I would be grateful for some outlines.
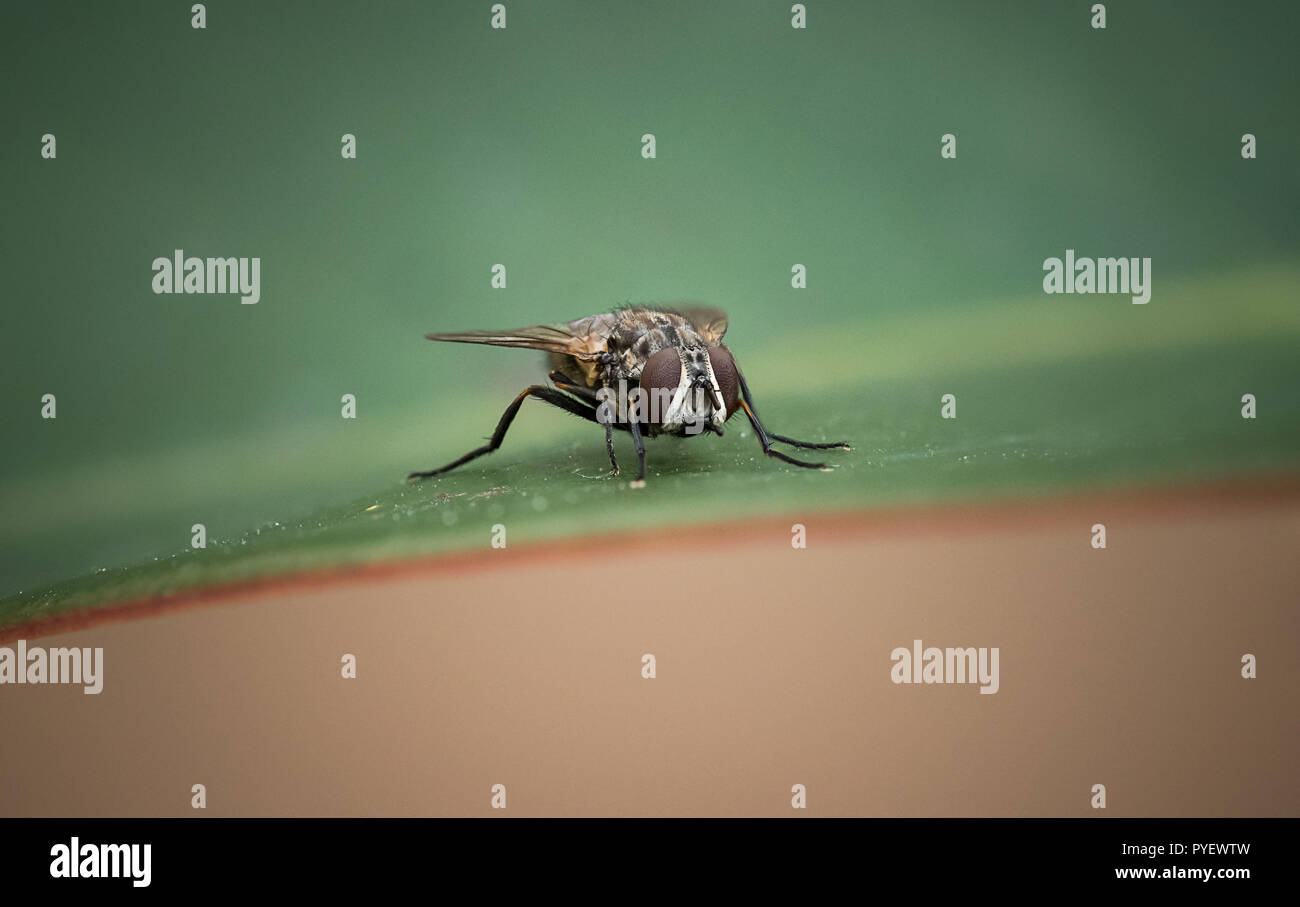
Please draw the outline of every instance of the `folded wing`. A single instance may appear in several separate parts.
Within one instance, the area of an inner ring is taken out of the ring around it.
[[[672,309],[687,319],[706,342],[712,344],[720,343],[727,330],[728,322],[726,313],[722,310],[715,307],[695,305],[675,305]]]
[[[427,339],[438,341],[481,344],[538,350],[571,356],[583,360],[596,360],[606,349],[608,339],[615,322],[614,314],[601,314],[571,322],[536,325],[517,329],[495,331],[489,330],[426,334]]]

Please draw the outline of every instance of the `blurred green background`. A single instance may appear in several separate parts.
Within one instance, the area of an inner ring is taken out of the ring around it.
[[[3,136],[5,281],[0,526],[0,622],[55,608],[324,563],[486,545],[490,523],[506,522],[512,543],[558,534],[734,517],[1288,471],[1300,467],[1300,168],[1296,168],[1299,6],[1289,3],[1109,3],[1107,29],[1092,30],[1088,3],[810,3],[807,30],[792,30],[788,2],[511,2],[505,31],[490,29],[490,3],[207,3],[207,29],[192,30],[188,3],[6,3],[0,11],[0,65],[7,91]],[[718,304],[731,314],[729,339],[771,428],[787,434],[854,442],[834,474],[796,471],[763,458],[748,427],[733,421],[725,438],[651,441],[649,488],[635,492],[610,477],[598,428],[529,402],[500,453],[436,482],[405,488],[406,471],[441,465],[481,442],[515,392],[546,374],[537,354],[425,342],[425,331],[508,327],[586,316],[624,303],[686,300]],[[1155,289],[1146,307],[1119,296],[1044,296],[1041,262],[1070,248],[1082,256],[1152,257]],[[187,255],[261,257],[262,302],[244,307],[235,296],[153,295],[151,261],[180,247]],[[958,420],[939,420],[940,394],[957,394]],[[203,522],[208,550],[189,551],[190,525]],[[1258,396],[1259,419],[1240,419],[1240,396]],[[1242,133],[1258,136],[1258,160],[1240,158]],[[358,396],[358,420],[340,419],[342,394]],[[57,394],[58,419],[39,418],[43,393]],[[958,159],[940,158],[941,134],[957,135]],[[58,159],[41,159],[40,136],[57,135]],[[808,289],[790,288],[793,263],[808,266]],[[658,159],[641,159],[640,136],[656,134]],[[358,159],[340,158],[342,134],[357,135]],[[508,267],[508,289],[490,287],[491,265]]]

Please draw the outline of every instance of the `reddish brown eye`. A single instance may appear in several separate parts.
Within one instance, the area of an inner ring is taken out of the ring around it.
[[[673,394],[680,385],[683,369],[680,357],[675,347],[665,347],[649,357],[643,370],[639,382],[643,392],[645,421],[651,421],[649,417],[657,413],[661,416]],[[657,405],[652,407],[650,397],[654,394],[660,394],[660,399]]]
[[[708,351],[712,368],[720,389],[726,409],[726,417],[729,418],[739,408],[738,395],[739,380],[734,360],[729,351],[724,347],[708,347]]]

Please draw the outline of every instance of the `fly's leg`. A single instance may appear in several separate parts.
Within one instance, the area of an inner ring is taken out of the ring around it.
[[[620,469],[617,462],[613,441],[613,428],[611,422],[606,421],[604,425],[605,429],[606,445],[608,454],[611,464],[612,471],[615,476],[620,475]]]
[[[798,448],[813,449],[836,449],[851,450],[850,445],[846,442],[817,443],[800,441],[781,435],[767,431],[761,424],[758,419],[751,394],[743,375],[737,372],[746,412],[761,440],[765,437],[770,440],[782,442]],[[780,453],[768,450],[768,446],[765,442],[764,448],[766,453],[796,465],[821,467],[821,464],[808,464],[793,460]]]
[[[773,448],[771,438],[757,417],[748,401],[742,400],[741,405],[754,428],[765,454],[795,466],[830,471],[831,467],[823,463],[812,463],[795,459]]]
[[[558,370],[552,370],[547,378],[560,389],[588,400],[595,401],[599,399],[597,391],[591,388],[574,384],[571,379]]]
[[[525,399],[532,396],[593,422],[597,421],[594,409],[554,389],[539,385],[534,385],[525,389],[512,401],[503,414],[488,443],[473,450],[447,465],[437,469],[427,471],[410,473],[407,478],[408,483],[445,473],[479,457],[497,450],[503,441],[507,431]]]
[[[750,403],[746,400],[742,400],[741,405],[755,430],[763,450],[765,454],[795,466],[830,471],[831,467],[823,463],[812,463],[795,459],[777,450],[772,448],[772,438],[759,420]]]
[[[628,429],[632,437],[638,456],[639,465],[637,478],[628,484],[630,488],[645,488],[646,454],[644,441],[641,434],[638,420],[634,417],[628,421]]]
[[[591,401],[596,404],[596,420],[605,426],[606,445],[612,471],[615,476],[620,474],[613,443],[613,421],[608,402],[601,399],[597,391],[591,388],[575,385],[562,373],[557,370],[552,370],[548,377],[557,388],[582,399]]]
[[[768,437],[775,441],[783,442],[792,446],[805,449],[833,449],[852,450],[851,446],[845,442],[816,443],[799,441],[774,433],[769,432]]]

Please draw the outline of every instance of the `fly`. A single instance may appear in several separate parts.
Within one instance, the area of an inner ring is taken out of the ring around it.
[[[409,483],[440,475],[498,449],[525,399],[531,396],[604,427],[607,451],[614,474],[620,473],[612,440],[614,429],[629,432],[638,456],[638,474],[631,487],[644,487],[646,464],[645,438],[663,434],[692,435],[708,431],[722,436],[724,422],[743,409],[766,455],[798,467],[829,470],[829,465],[798,460],[772,447],[774,441],[800,449],[851,449],[846,442],[816,443],[799,441],[768,431],[759,419],[746,381],[728,348],[721,343],[728,326],[726,313],[716,308],[696,306],[667,307],[635,306],[570,322],[538,325],[507,331],[475,331],[427,334],[427,339],[539,350],[549,355],[551,385],[533,385],[522,390],[507,407],[488,443],[437,469],[409,474]]]

